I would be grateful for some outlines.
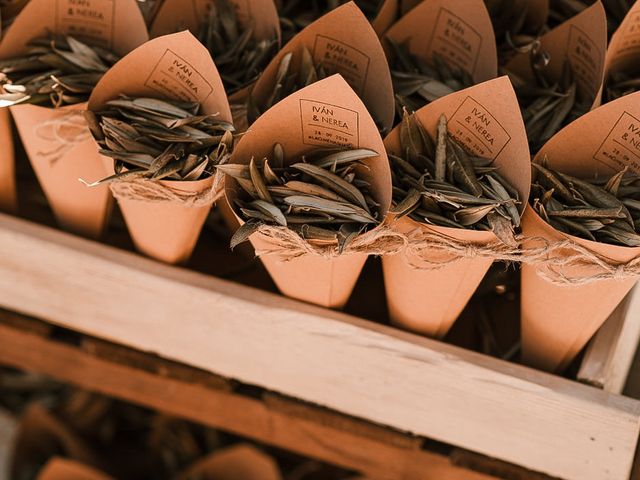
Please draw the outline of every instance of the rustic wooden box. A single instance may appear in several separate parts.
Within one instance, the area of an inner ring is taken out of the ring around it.
[[[378,424],[459,447],[552,476],[573,479],[625,479],[630,473],[640,426],[640,402],[619,395],[637,344],[640,306],[638,295],[631,294],[605,325],[586,353],[579,378],[607,388],[609,392],[340,313],[307,305],[267,292],[176,267],[169,267],[116,248],[83,239],[21,219],[0,214],[0,306],[81,332],[299,399]]]

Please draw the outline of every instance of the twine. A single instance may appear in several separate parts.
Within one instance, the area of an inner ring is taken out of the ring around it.
[[[479,244],[469,243],[434,231],[426,232],[418,228],[406,235],[406,253],[411,267],[420,270],[438,270],[465,259],[484,258],[512,263],[517,262],[537,267],[536,272],[540,277],[553,284],[564,286],[576,286],[589,284],[604,280],[623,280],[640,277],[640,256],[626,262],[617,263],[569,239],[555,242],[539,237],[516,236],[518,247],[511,247],[499,241]],[[598,273],[586,275],[567,275],[566,270],[575,268],[582,269],[597,269]],[[543,243],[541,247],[524,247],[527,243]],[[433,259],[439,254],[445,254],[447,258],[440,260]]]
[[[294,231],[286,227],[263,225],[256,231],[270,242],[271,248],[257,249],[255,253],[257,257],[269,255],[278,256],[284,263],[306,255],[311,255],[327,259],[333,259],[341,255],[351,254],[392,255],[400,253],[406,247],[406,239],[403,235],[393,231],[384,225],[358,236],[340,252],[337,244],[319,245],[309,242]]]
[[[74,147],[92,138],[91,133],[85,120],[82,111],[78,110],[70,110],[62,113],[53,118],[36,125],[34,129],[34,134],[38,138],[57,145],[52,150],[36,152],[38,155],[49,159],[50,163],[54,164]]]
[[[189,192],[149,179],[130,179],[116,180],[109,184],[112,194],[118,201],[125,200],[131,200],[150,203],[159,203],[166,202],[189,208],[194,208],[210,206],[218,200],[223,194],[222,182],[224,177],[221,173],[216,172],[211,187],[198,192]],[[179,185],[179,180],[175,183]]]

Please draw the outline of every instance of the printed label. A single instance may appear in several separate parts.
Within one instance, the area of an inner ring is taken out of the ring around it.
[[[617,39],[617,48],[615,54],[617,58],[636,55],[640,49],[640,11],[635,11],[628,16],[625,20],[625,25],[616,35]]]
[[[317,35],[315,41],[313,53],[313,57],[316,62],[320,63],[327,73],[340,73],[357,94],[361,94],[366,84],[370,58],[362,52],[344,43],[326,36],[321,35]]]
[[[465,145],[472,154],[483,158],[496,159],[511,139],[509,134],[488,110],[471,97],[466,98],[448,121],[448,128],[451,135]]]
[[[480,34],[460,18],[445,8],[440,8],[427,54],[430,59],[434,54],[438,54],[448,63],[456,66],[472,74],[475,70],[478,61],[482,40]]]
[[[302,126],[303,143],[307,145],[331,145],[355,147],[359,148],[359,115],[356,111],[321,102],[300,99],[300,106]]]
[[[600,76],[603,65],[603,54],[585,32],[574,26],[571,26],[569,37],[567,56],[571,63],[578,87],[584,94],[593,95],[597,92],[600,84]]]
[[[56,0],[56,27],[58,32],[72,35],[81,39],[86,39],[95,45],[102,46],[109,49],[113,48],[115,5],[115,0]]]
[[[186,61],[170,50],[167,49],[155,67],[146,81],[145,85],[165,95],[189,102],[195,101],[202,103],[207,99],[214,89],[199,72]]]
[[[627,166],[636,173],[640,173],[640,120],[625,111],[617,121],[599,148],[594,156],[595,159],[611,168],[616,172]]]

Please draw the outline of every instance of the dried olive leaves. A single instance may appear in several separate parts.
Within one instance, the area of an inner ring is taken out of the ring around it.
[[[41,38],[32,41],[26,54],[19,57],[0,61],[0,106],[9,106],[20,103],[29,103],[57,108],[66,105],[81,103],[87,101],[93,89],[104,74],[119,58],[114,54],[100,47],[90,46],[70,36],[62,37]]]
[[[276,144],[271,158],[258,161],[253,158],[248,165],[229,164],[218,166],[221,171],[234,178],[245,194],[243,198],[236,198],[234,207],[246,223],[235,233],[231,241],[232,248],[246,240],[263,225],[288,227],[312,244],[329,245],[337,244],[340,252],[357,236],[380,223],[379,206],[370,194],[369,184],[358,175],[358,168],[365,159],[379,155],[374,151],[366,149],[340,150],[319,149],[302,156],[288,166],[284,166],[284,152],[280,144]]]
[[[431,64],[411,54],[406,44],[397,44],[387,37],[386,40],[391,50],[392,59],[391,72],[396,102],[396,107],[398,118],[402,117],[403,109],[413,112],[425,105],[443,96],[463,89],[473,85],[473,80],[468,72],[462,69],[451,66],[438,54],[433,55]]]
[[[100,153],[114,159],[116,174],[91,185],[97,185],[125,179],[144,178],[154,180],[168,179],[177,180],[196,180],[213,175],[217,165],[227,160],[233,145],[233,127],[228,123],[217,119],[218,114],[200,114],[200,104],[150,98],[131,98],[123,96],[106,103],[102,111],[95,113],[89,111],[85,112],[90,130],[101,148]]]
[[[250,124],[254,122],[259,116],[281,100],[295,92],[322,79],[328,77],[327,73],[320,63],[316,63],[312,56],[311,52],[305,47],[301,47],[298,51],[285,54],[281,59],[274,83],[272,91],[265,101],[261,105],[256,101],[255,97],[250,95],[247,102],[247,116]],[[299,65],[297,72],[291,70],[293,65]],[[300,56],[300,62],[296,61],[298,56]]]
[[[215,0],[211,6],[207,19],[203,23],[198,36],[200,41],[206,46],[214,59],[223,81],[226,90],[229,95],[253,83],[278,51],[278,41],[275,31],[272,40],[257,40],[254,36],[253,27],[244,28],[239,21],[234,5],[226,0]]]
[[[551,169],[543,163],[533,163],[533,178],[530,203],[541,218],[559,231],[582,238],[603,243],[633,247],[640,246],[640,177],[624,169],[608,179],[597,178],[589,180],[576,178]]]
[[[520,216],[517,206],[520,202],[517,191],[500,175],[498,168],[490,160],[471,155],[448,133],[445,115],[440,116],[436,141],[432,139],[415,116],[405,112],[400,129],[401,155],[388,154],[392,169],[393,193],[393,213],[400,217],[407,215],[417,222],[454,228],[462,228],[493,231],[502,242],[511,246],[515,245],[514,232],[520,225]]]
[[[550,60],[550,55],[541,49],[537,41],[530,53],[531,68],[534,73],[534,82],[529,82],[521,78],[512,72],[507,72],[514,86],[521,109],[532,154],[536,152],[558,131],[563,127],[589,111],[593,99],[587,98],[578,86],[570,62],[565,62],[561,77],[558,82],[552,82],[548,79],[546,70]]]

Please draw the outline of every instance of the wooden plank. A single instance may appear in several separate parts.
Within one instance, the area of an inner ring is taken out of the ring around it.
[[[0,363],[45,374],[80,387],[151,408],[291,451],[381,479],[488,480],[495,478],[452,465],[448,457],[419,449],[421,440],[331,412],[317,413],[319,409],[272,397],[266,402],[233,393],[226,388],[213,388],[214,382],[204,385],[151,372],[137,361],[134,367],[107,360],[76,346],[65,345],[0,323],[0,336],[3,340],[3,346],[0,350]],[[168,372],[174,371],[173,364],[152,370]]]
[[[457,446],[550,475],[583,480],[628,479],[640,425],[640,403],[563,379],[338,313],[303,304],[229,282],[164,265],[128,253],[6,216],[0,218],[0,305],[57,323],[72,329],[117,342],[250,384],[257,385],[353,416]]]
[[[640,287],[636,286],[625,298],[603,326],[599,330],[588,346],[577,377],[581,381],[615,394],[622,393],[640,338]]]

